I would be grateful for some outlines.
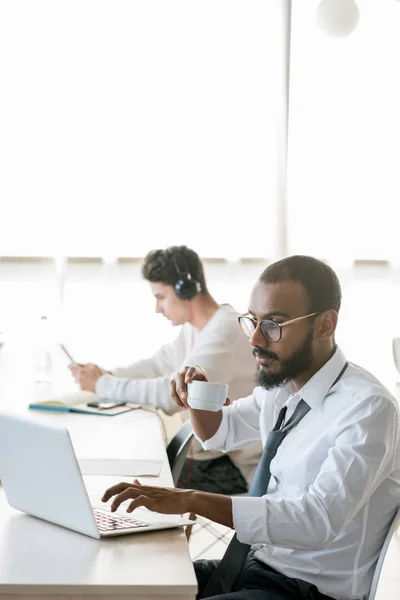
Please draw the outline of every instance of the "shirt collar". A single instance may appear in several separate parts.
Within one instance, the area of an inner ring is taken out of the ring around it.
[[[332,385],[344,367],[346,359],[342,351],[337,347],[331,359],[325,363],[321,369],[316,372],[297,394],[309,405],[311,409],[316,410],[327,395]]]
[[[275,397],[275,406],[282,407],[291,397],[290,402],[297,402],[302,398],[311,408],[316,411],[328,393],[333,383],[340,373],[346,363],[346,359],[340,348],[336,347],[336,349],[330,360],[321,367],[297,393],[291,381],[278,391]]]

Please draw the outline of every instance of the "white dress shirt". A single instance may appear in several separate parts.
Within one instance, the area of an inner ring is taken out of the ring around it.
[[[395,398],[367,371],[351,363],[337,384],[329,389],[347,360],[338,348],[334,355],[306,384],[297,394],[290,385],[272,391],[256,388],[252,395],[224,408],[222,421],[217,433],[203,444],[204,449],[219,448],[225,451],[243,446],[261,437],[263,445],[276,420],[281,407],[287,405],[287,421],[301,398],[312,408],[283,441],[270,465],[271,477],[267,494],[262,497],[233,497],[233,523],[239,540],[257,546],[256,558],[289,577],[300,578],[316,585],[321,592],[338,600],[361,599],[368,594],[376,561],[390,523],[400,502],[400,472],[399,411]]]
[[[151,357],[136,362],[130,366],[114,369],[111,375],[103,375],[98,379],[95,390],[98,397],[116,401],[123,400],[160,408],[168,415],[183,410],[170,398],[170,381],[185,366],[199,365],[204,368],[211,382],[223,382],[229,385],[229,395],[232,400],[249,394],[253,388],[257,365],[247,339],[240,329],[237,319],[238,313],[231,305],[223,304],[215,313],[201,331],[197,330],[189,322],[183,325],[179,334],[173,342],[163,346]],[[249,484],[263,450],[259,441],[250,447],[228,453],[231,460],[240,470]],[[205,460],[220,456],[220,452],[204,452],[196,440],[193,454],[196,460]],[[182,413],[183,420],[187,419],[187,410]]]

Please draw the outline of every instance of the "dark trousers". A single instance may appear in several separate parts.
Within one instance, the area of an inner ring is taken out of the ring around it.
[[[333,600],[327,596],[319,592],[316,586],[300,579],[293,579],[280,574],[273,569],[265,565],[253,557],[255,550],[249,552],[249,555],[232,592],[212,597],[219,600]],[[203,598],[202,594],[213,572],[220,561],[216,560],[198,560],[194,564],[199,590],[196,600]]]

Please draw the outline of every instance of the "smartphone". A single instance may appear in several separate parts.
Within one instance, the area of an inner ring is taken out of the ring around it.
[[[125,406],[127,403],[126,401],[122,401],[120,402],[107,403],[97,402],[92,402],[87,404],[88,407],[96,408],[100,410],[105,410],[121,406]]]
[[[62,350],[66,355],[70,361],[73,365],[77,365],[79,363],[76,363],[69,352],[68,351],[63,344],[60,344],[60,346]]]

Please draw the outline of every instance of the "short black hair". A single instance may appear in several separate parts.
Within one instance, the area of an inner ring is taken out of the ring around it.
[[[288,281],[298,282],[302,285],[308,296],[310,303],[310,312],[323,312],[327,310],[332,309],[339,313],[342,298],[340,283],[337,276],[331,267],[322,261],[309,256],[298,255],[294,255],[276,262],[268,266],[260,276],[259,280],[264,283],[278,283]]]
[[[174,286],[181,278],[180,274],[189,273],[192,279],[200,283],[202,295],[207,295],[208,291],[205,279],[203,266],[199,255],[193,250],[184,245],[180,246],[172,246],[165,249],[158,249],[150,251],[145,257],[142,267],[142,274],[143,278],[150,282],[164,284]]]

